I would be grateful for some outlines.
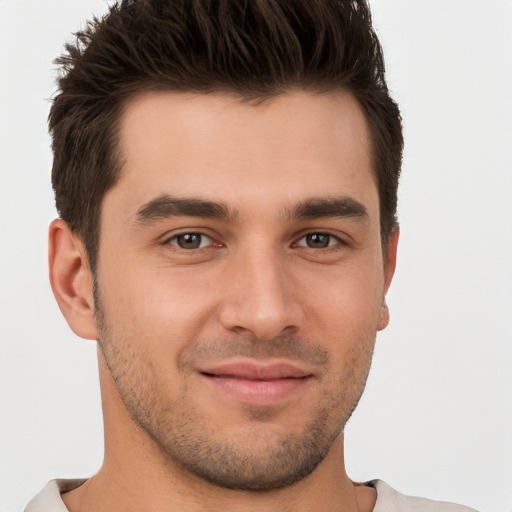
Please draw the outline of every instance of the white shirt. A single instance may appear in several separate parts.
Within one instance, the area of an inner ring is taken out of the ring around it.
[[[384,482],[380,480],[374,480],[366,484],[376,489],[377,493],[377,499],[373,512],[476,512],[475,510],[467,507],[451,503],[435,501],[423,498],[406,496],[397,492]],[[62,479],[50,481],[45,488],[30,501],[24,512],[69,512],[62,500],[60,494],[71,490],[82,484],[86,480],[65,480]]]

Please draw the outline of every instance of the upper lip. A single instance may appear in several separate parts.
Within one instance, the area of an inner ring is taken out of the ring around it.
[[[204,374],[219,377],[244,379],[249,380],[273,380],[293,378],[303,378],[313,375],[308,370],[287,362],[269,362],[265,363],[257,362],[231,362],[204,368],[199,371]]]

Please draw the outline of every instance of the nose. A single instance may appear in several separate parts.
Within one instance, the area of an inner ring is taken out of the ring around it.
[[[220,315],[220,322],[225,329],[240,333],[250,333],[261,340],[269,340],[284,333],[291,334],[299,328],[302,322],[303,314],[297,295],[297,290],[284,257],[271,248],[266,248],[239,255],[236,262],[232,261],[225,279]]]

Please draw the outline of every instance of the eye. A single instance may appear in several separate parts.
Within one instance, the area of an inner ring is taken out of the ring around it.
[[[189,250],[199,249],[204,248],[210,246],[213,242],[213,240],[205,234],[199,233],[189,232],[191,233],[183,233],[175,235],[169,239],[168,239],[167,243],[178,247],[182,249]]]
[[[323,233],[319,232],[317,233],[310,233],[304,236],[297,242],[297,246],[303,247],[307,247],[315,249],[322,249],[337,245],[341,243],[341,240],[337,237],[328,233]]]

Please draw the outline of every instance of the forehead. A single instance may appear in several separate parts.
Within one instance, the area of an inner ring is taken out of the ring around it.
[[[376,186],[372,170],[369,132],[364,115],[356,100],[348,92],[338,91],[321,94],[299,92],[282,95],[255,105],[225,94],[198,94],[165,92],[149,93],[136,97],[127,105],[121,121],[120,144],[124,163],[119,181],[112,191],[139,205],[164,193],[222,201],[242,208],[256,201],[261,207],[300,200],[308,196],[322,197],[346,195],[370,201],[376,199]]]

